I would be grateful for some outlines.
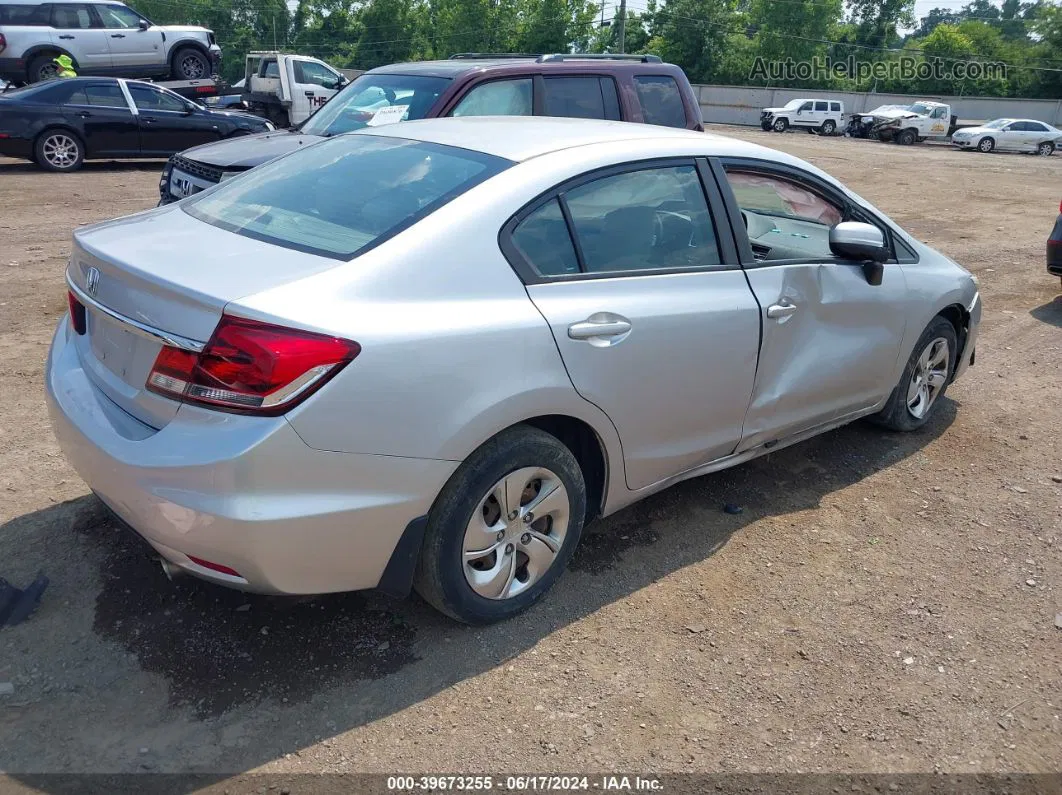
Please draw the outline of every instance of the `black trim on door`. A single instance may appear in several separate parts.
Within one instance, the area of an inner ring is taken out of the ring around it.
[[[697,161],[704,158],[691,156],[656,158],[622,163],[596,169],[571,178],[538,195],[519,210],[502,226],[498,236],[499,247],[518,277],[527,285],[599,279],[623,278],[681,273],[737,270],[741,268],[733,242],[733,237],[717,216],[722,201],[717,187],[706,182]],[[667,167],[692,167],[696,169],[715,233],[721,264],[680,268],[659,268],[625,271],[585,272],[585,262],[571,216],[564,198],[564,193],[581,185],[621,173]],[[526,260],[512,241],[512,233],[528,216],[553,199],[558,199],[581,271],[575,274],[542,275]]]

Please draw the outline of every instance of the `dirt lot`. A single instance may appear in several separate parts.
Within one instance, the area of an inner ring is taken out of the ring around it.
[[[0,158],[0,576],[24,585],[42,568],[53,581],[37,614],[26,624],[0,631],[0,681],[14,684],[13,695],[0,695],[0,770],[21,774],[37,771],[485,771],[1062,771],[1062,543],[1062,300],[1059,282],[1043,271],[1044,242],[1062,199],[1062,157],[997,156],[727,128],[727,133],[792,151],[835,174],[918,236],[971,269],[981,280],[985,311],[976,367],[950,390],[936,420],[920,434],[890,434],[860,423],[731,471],[687,482],[594,526],[568,573],[543,605],[515,621],[483,630],[456,626],[419,603],[363,594],[294,601],[245,596],[192,581],[170,584],[134,541],[113,526],[53,442],[43,402],[42,369],[53,328],[65,307],[63,272],[72,228],[154,205],[160,164],[91,164],[77,175],[55,176]],[[721,511],[727,501],[745,506],[740,516]]]

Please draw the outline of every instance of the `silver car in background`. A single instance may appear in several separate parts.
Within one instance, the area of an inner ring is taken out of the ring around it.
[[[976,282],[965,269],[916,240],[823,172],[792,156],[718,136],[630,124],[562,119],[468,118],[408,122],[327,139],[179,203],[76,231],[68,273],[70,313],[58,326],[45,378],[54,428],[66,456],[100,498],[156,548],[168,568],[247,590],[299,594],[374,588],[402,595],[413,585],[435,607],[464,622],[486,622],[514,615],[543,595],[565,568],[585,524],[679,481],[734,465],[866,416],[893,430],[915,430],[928,421],[950,382],[973,362],[981,308]]]

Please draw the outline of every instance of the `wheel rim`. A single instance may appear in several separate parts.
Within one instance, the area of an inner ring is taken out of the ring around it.
[[[1038,148],[1038,153],[1042,156],[1050,155],[1053,150],[1053,146],[1048,143],[1042,143]]]
[[[548,469],[529,466],[510,473],[495,483],[479,503],[466,528],[463,543],[463,568],[466,580],[475,593],[485,598],[499,600],[513,598],[526,591],[542,578],[555,563],[569,527],[569,499],[566,489],[558,476]]]
[[[780,132],[784,130],[786,126],[784,120],[778,120],[773,125],[775,130]]]
[[[947,382],[950,364],[950,349],[948,341],[942,337],[938,337],[929,343],[924,349],[918,360],[910,382],[907,397],[907,407],[911,415],[920,420],[926,416]]]
[[[78,155],[78,145],[73,139],[66,135],[60,134],[53,134],[46,139],[42,147],[42,155],[46,162],[54,167],[62,169],[68,168],[76,163]]]
[[[984,152],[989,152],[993,147],[992,142],[987,139],[981,141],[979,145],[979,149]]]
[[[49,62],[38,69],[38,77],[40,81],[56,78],[59,72],[56,64]]]
[[[183,75],[188,79],[198,79],[202,77],[205,70],[201,58],[194,54],[190,54],[181,59],[180,68]]]
[[[833,133],[835,129],[835,125],[830,121],[826,121],[823,126],[823,132],[828,135]]]

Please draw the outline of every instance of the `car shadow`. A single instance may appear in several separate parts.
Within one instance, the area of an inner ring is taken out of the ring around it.
[[[161,171],[167,158],[128,160],[94,160],[84,162],[77,173],[137,172],[152,171]],[[51,175],[55,173],[44,170],[35,163],[28,161],[4,158],[0,158],[0,176],[7,174],[35,173],[43,175]]]
[[[1034,318],[1042,322],[1058,327],[1062,327],[1062,295],[1058,295],[1052,300],[1040,306],[1030,310],[1030,315]]]
[[[819,508],[828,496],[913,455],[944,433],[956,417],[956,402],[945,397],[928,426],[911,434],[892,433],[862,421],[729,470],[686,481],[589,526],[568,570],[547,597],[529,612],[501,624],[479,628],[459,625],[436,613],[414,595],[403,602],[369,592],[294,599],[248,595],[185,577],[170,583],[142,541],[112,518],[95,497],[88,496],[21,517],[0,527],[0,538],[12,538],[20,523],[32,523],[37,548],[53,582],[76,578],[75,566],[98,566],[92,633],[106,648],[117,647],[132,656],[140,668],[165,680],[170,705],[213,729],[194,741],[209,745],[230,719],[248,739],[226,759],[226,772],[215,781],[263,765],[331,737],[389,716],[520,655],[550,634],[681,569],[708,560],[737,533],[762,518]],[[129,734],[107,742],[139,746],[135,728],[126,728],[116,703],[148,702],[142,691],[114,697],[122,681],[107,686],[82,688],[61,708],[64,725],[79,722],[76,698],[91,699],[95,706],[92,731]],[[0,769],[43,791],[61,791],[61,780],[17,773],[26,760],[9,758],[0,745]],[[303,710],[299,720],[284,721],[283,730],[250,708],[267,702],[278,709],[303,705],[314,698],[314,710]],[[74,555],[46,556],[46,550],[69,544],[71,529],[94,548],[89,561]],[[34,622],[63,621],[59,607],[49,616],[38,615],[15,629],[31,639]],[[55,648],[36,648],[33,655],[67,654],[64,637]],[[55,637],[56,626],[41,626],[40,638]],[[69,768],[91,767],[94,759],[67,762]],[[741,513],[724,512],[725,503],[741,506]]]

